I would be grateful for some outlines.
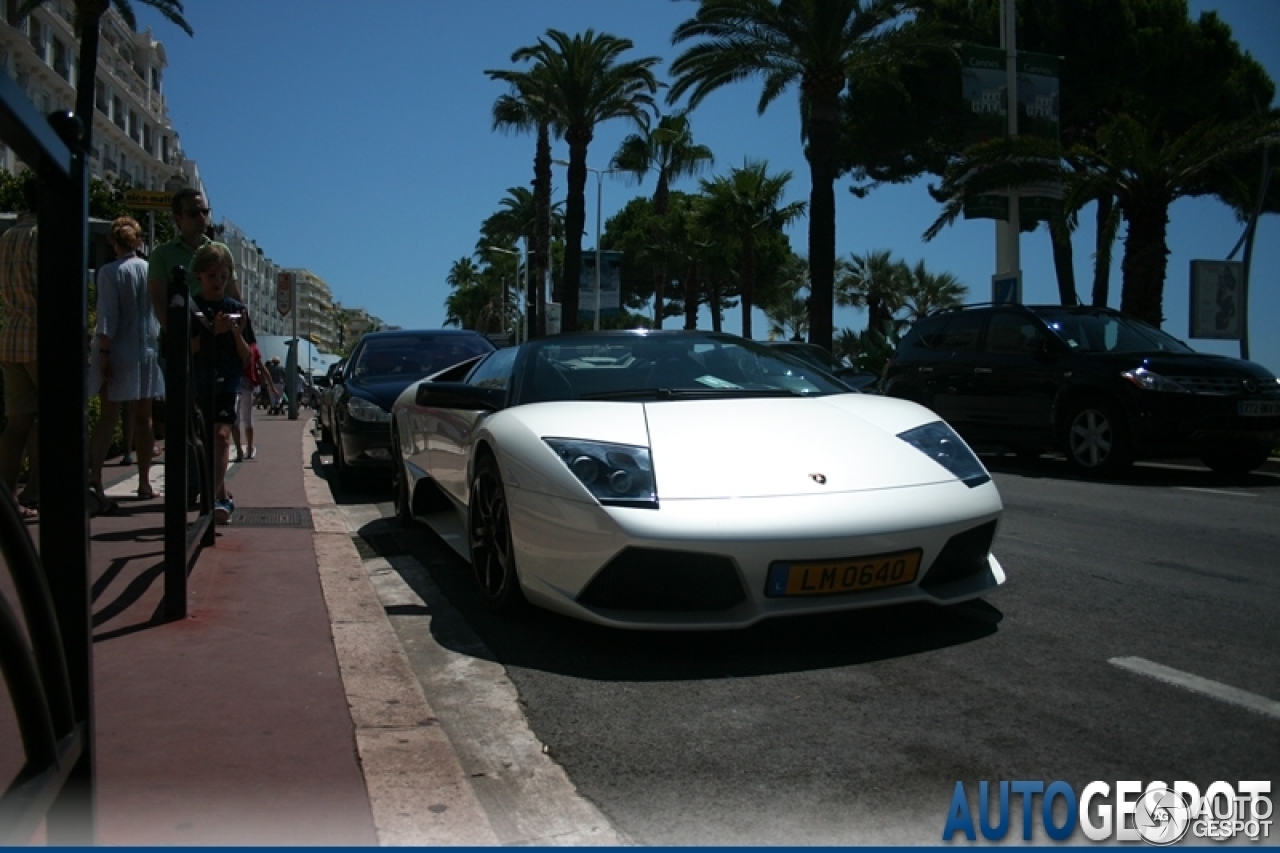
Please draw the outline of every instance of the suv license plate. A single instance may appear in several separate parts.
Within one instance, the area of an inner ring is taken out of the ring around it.
[[[1248,402],[1240,402],[1238,411],[1241,416],[1269,416],[1280,415],[1280,401],[1250,401]]]
[[[843,560],[791,562],[778,562],[771,565],[765,592],[768,597],[783,597],[851,593],[906,584],[914,581],[918,572],[922,551],[917,549]]]

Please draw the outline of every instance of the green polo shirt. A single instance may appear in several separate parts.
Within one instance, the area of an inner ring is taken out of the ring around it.
[[[201,245],[193,249],[183,242],[180,236],[157,246],[148,258],[148,281],[165,281],[166,291],[173,267],[182,266],[187,270],[186,282],[190,295],[200,294],[201,288],[199,280],[191,271],[191,264],[194,253],[205,245],[214,241],[206,237]],[[239,291],[233,267],[231,283],[227,294],[238,297]]]

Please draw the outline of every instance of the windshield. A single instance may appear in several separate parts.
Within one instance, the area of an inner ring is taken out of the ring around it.
[[[484,338],[467,336],[398,336],[367,340],[361,350],[353,367],[353,376],[362,379],[399,378],[411,380],[432,374],[477,355],[491,351],[493,347]]]
[[[1140,321],[1108,312],[1081,313],[1073,312],[1040,312],[1046,323],[1072,350],[1080,352],[1118,353],[1172,352],[1185,353],[1195,352],[1184,343],[1162,331]]]
[[[638,334],[545,339],[536,343],[526,364],[527,376],[520,402],[584,399],[663,399],[675,397],[813,395],[848,393],[849,389],[826,376],[822,371],[784,357],[762,345],[728,335]]]

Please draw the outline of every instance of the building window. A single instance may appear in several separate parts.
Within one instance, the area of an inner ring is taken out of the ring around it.
[[[67,45],[55,36],[52,40],[53,68],[63,79],[70,81],[70,66]]]
[[[123,130],[125,127],[125,112],[122,100],[117,96],[113,96],[112,101],[112,116],[113,123]]]
[[[47,61],[45,50],[45,45],[43,35],[43,24],[33,16],[28,17],[29,36],[30,42],[37,56],[43,61]]]
[[[95,105],[97,110],[105,115],[109,115],[109,104],[107,88],[101,79],[95,78]]]
[[[129,109],[128,118],[128,134],[134,141],[139,143],[141,142],[138,114]]]

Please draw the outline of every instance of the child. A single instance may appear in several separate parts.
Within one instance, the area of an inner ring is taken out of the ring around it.
[[[192,352],[199,353],[201,344],[201,323],[214,332],[214,366],[216,387],[214,401],[212,417],[215,427],[214,468],[214,517],[217,524],[229,524],[234,508],[233,500],[225,485],[225,475],[229,462],[232,426],[237,423],[238,401],[245,365],[251,359],[251,347],[256,341],[245,304],[225,294],[235,269],[228,249],[220,243],[208,243],[196,251],[192,259],[192,272],[200,282],[200,292],[192,298],[199,315],[192,327]]]

